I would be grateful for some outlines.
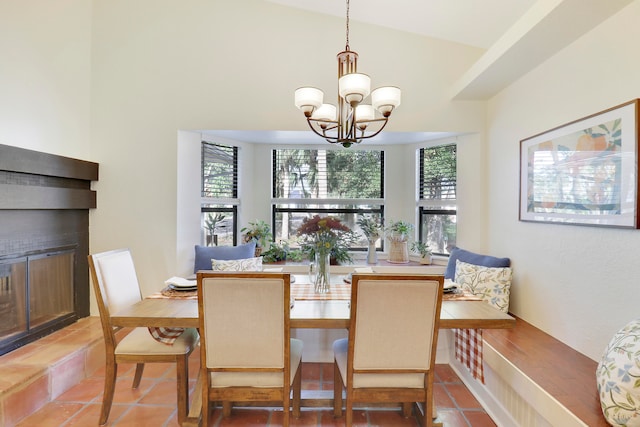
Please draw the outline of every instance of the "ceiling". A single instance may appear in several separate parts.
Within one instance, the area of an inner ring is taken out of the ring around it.
[[[399,30],[487,49],[503,34],[534,4],[537,0],[393,0],[393,7],[389,7],[389,0],[352,0],[350,4],[350,19]],[[266,0],[273,3],[340,17],[346,17],[346,0]]]
[[[634,0],[393,0],[393,8],[388,0],[351,0],[349,19],[481,48],[486,51],[452,88],[452,100],[488,100],[505,88]],[[210,135],[254,143],[287,144],[327,144],[324,140],[309,131],[205,131]],[[263,0],[287,7],[297,8],[316,13],[346,17],[346,0]],[[366,143],[371,144],[389,144],[412,143],[441,138],[452,134],[425,132],[383,132]]]

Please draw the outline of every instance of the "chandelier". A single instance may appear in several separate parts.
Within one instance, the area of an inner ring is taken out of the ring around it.
[[[312,87],[300,87],[295,92],[295,104],[304,114],[309,126],[314,133],[324,138],[330,143],[337,143],[346,148],[365,139],[371,138],[377,135],[384,129],[393,110],[400,105],[401,92],[399,88],[390,86],[378,88],[371,92],[370,87],[371,81],[369,75],[357,73],[357,64],[358,54],[349,48],[349,0],[346,0],[346,43],[345,50],[337,54],[338,66],[338,99],[337,106],[323,103],[324,93],[319,89]],[[362,103],[371,94],[371,105]]]

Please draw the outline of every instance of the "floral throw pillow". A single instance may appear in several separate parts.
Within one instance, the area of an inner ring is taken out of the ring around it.
[[[255,257],[251,258],[242,259],[234,260],[223,260],[211,259],[212,266],[212,270],[217,271],[262,271],[262,257]]]
[[[508,312],[509,303],[510,289],[512,278],[512,271],[510,267],[487,267],[476,265],[456,260],[455,281],[462,290],[481,297],[486,302],[504,312]]]
[[[640,318],[629,323],[617,332],[608,345],[596,370],[596,380],[603,414],[608,423],[613,426],[640,427]]]

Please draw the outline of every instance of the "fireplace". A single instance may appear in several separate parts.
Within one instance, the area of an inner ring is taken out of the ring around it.
[[[89,315],[89,284],[87,259],[89,242],[89,209],[96,207],[96,194],[91,189],[91,182],[98,179],[98,164],[2,145],[0,145],[0,355],[37,339]]]

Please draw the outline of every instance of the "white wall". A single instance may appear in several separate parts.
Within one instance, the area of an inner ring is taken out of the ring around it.
[[[635,54],[631,42],[640,39],[640,2],[636,1],[506,89],[489,102],[488,130],[489,246],[492,252],[510,256],[513,260],[514,274],[511,308],[513,312],[594,359],[599,360],[607,343],[616,330],[639,315],[640,299],[638,280],[640,269],[636,254],[640,251],[640,231],[522,222],[518,222],[519,166],[519,141],[525,138],[566,123],[640,97],[640,58]]]
[[[177,165],[182,143],[192,137],[178,138],[176,133],[206,129],[271,130],[305,130],[306,124],[300,112],[293,105],[293,94],[296,87],[311,84],[324,88],[329,95],[337,90],[335,54],[344,48],[344,18],[316,15],[258,0],[240,2],[193,0],[186,3],[167,0],[95,0],[93,4],[91,160],[101,164],[101,178],[97,186],[99,206],[92,217],[91,251],[99,251],[126,246],[132,250],[144,294],[157,290],[166,278],[186,270],[191,233],[180,230],[182,214],[195,217],[176,208],[182,183]],[[403,103],[390,124],[389,131],[484,131],[485,109],[483,102],[449,102],[448,89],[481,53],[478,49],[352,22],[350,45],[360,53],[359,70],[370,73],[374,85],[396,84],[403,89]],[[241,226],[252,219],[269,219],[269,147],[258,146],[247,164],[253,164],[242,191]],[[411,198],[388,208],[406,218],[414,202]],[[406,172],[397,189],[392,183],[386,194],[413,194],[405,184]],[[407,170],[406,163],[390,158],[395,170]]]
[[[48,0],[36,0],[25,2],[8,0],[0,2],[0,143],[60,155],[90,160],[90,126],[91,0],[64,0],[52,2]]]

